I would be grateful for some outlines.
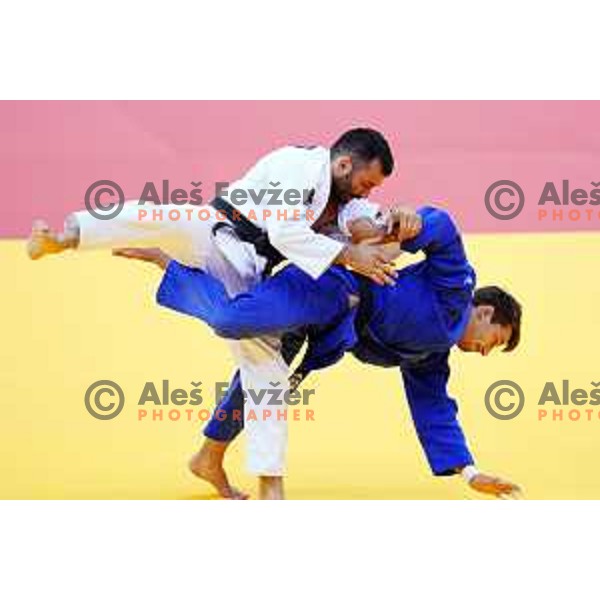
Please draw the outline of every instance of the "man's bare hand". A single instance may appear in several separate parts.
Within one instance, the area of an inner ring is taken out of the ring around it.
[[[390,248],[385,246],[380,245],[381,238],[373,238],[364,241],[358,244],[351,244],[347,245],[339,256],[336,262],[344,265],[368,277],[380,285],[395,285],[396,270],[390,259]]]
[[[117,248],[112,251],[113,256],[118,256],[126,258],[139,260],[155,264],[164,270],[171,260],[170,256],[158,248]]]
[[[493,495],[503,499],[520,499],[522,496],[521,488],[515,484],[497,477],[487,475],[482,473],[477,473],[469,482],[469,486],[473,489],[481,493]]]
[[[389,242],[380,244],[380,246],[385,262],[392,263],[400,257],[403,253],[400,243],[396,241]]]
[[[394,234],[396,238],[399,242],[409,240],[417,236],[420,232],[422,228],[422,220],[419,214],[412,208],[400,206],[394,206],[389,211],[387,220],[388,234]]]

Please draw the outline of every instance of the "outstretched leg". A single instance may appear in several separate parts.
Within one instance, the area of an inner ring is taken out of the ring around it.
[[[212,243],[211,228],[213,221],[207,221],[183,219],[176,220],[166,219],[154,220],[140,215],[141,210],[138,201],[129,201],[124,203],[122,210],[111,219],[98,219],[86,210],[74,212],[67,216],[63,231],[53,231],[44,220],[37,220],[33,223],[31,235],[27,244],[27,252],[31,259],[36,260],[48,255],[60,253],[68,249],[87,250],[120,247],[156,246],[167,252],[175,259],[189,265],[200,266],[204,265],[204,259]]]
[[[156,297],[158,304],[204,321],[222,337],[233,339],[243,339],[282,334],[308,325],[325,326],[333,322],[350,309],[350,290],[347,283],[333,274],[326,274],[316,281],[296,267],[290,266],[247,291],[231,297],[221,279],[204,270],[187,267],[174,261],[168,264]],[[129,254],[124,251],[119,251],[120,255],[144,260],[137,251]]]

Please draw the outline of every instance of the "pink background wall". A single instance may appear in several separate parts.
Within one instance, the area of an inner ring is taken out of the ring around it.
[[[233,181],[262,154],[287,143],[316,143],[328,145],[346,128],[364,125],[378,128],[389,138],[398,166],[393,176],[373,197],[382,201],[401,200],[417,203],[435,197],[448,197],[448,205],[466,231],[528,231],[600,229],[599,207],[595,207],[592,220],[539,221],[537,201],[546,181],[553,180],[559,189],[562,179],[571,179],[572,186],[592,190],[591,181],[600,182],[600,102],[527,102],[355,101],[315,102],[213,101],[34,101],[0,102],[0,168],[3,198],[0,207],[0,236],[25,237],[33,217],[44,216],[57,226],[67,211],[83,208],[83,196],[88,186],[98,179],[110,179],[120,184],[127,197],[138,197],[146,181],[171,180],[172,185],[190,190],[190,181],[202,180],[205,200],[215,181]],[[488,214],[482,201],[488,185],[500,179],[512,179],[522,186],[527,200],[523,212],[511,221],[498,221]]]

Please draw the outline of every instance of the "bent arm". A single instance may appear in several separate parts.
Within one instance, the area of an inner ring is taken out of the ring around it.
[[[262,181],[276,182],[282,199],[281,209],[273,209],[269,217],[265,217],[265,224],[270,242],[280,253],[312,278],[317,279],[335,262],[345,248],[344,244],[326,236],[315,232],[311,227],[315,224],[307,207],[299,201],[299,194],[306,194],[317,185],[317,176],[313,169],[309,169],[293,155],[275,152],[262,163],[263,172],[258,169],[257,180]]]
[[[474,275],[467,259],[460,233],[456,225],[448,213],[441,209],[433,207],[424,207],[417,211],[422,217],[422,228],[420,234],[413,239],[402,243],[402,249],[412,253],[423,251],[426,256],[426,260],[432,283],[437,289],[464,289],[466,281]]]
[[[296,216],[290,211],[291,216],[283,220],[272,219],[267,222],[267,229],[271,244],[284,256],[314,279],[318,278],[333,264],[340,258],[346,246],[342,243],[312,230],[304,216]]]

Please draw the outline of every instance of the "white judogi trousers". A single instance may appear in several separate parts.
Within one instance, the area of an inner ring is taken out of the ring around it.
[[[241,242],[229,228],[221,228],[215,237],[212,232],[213,226],[218,222],[216,212],[211,206],[202,206],[202,212],[209,215],[208,219],[200,220],[196,209],[190,219],[184,207],[162,207],[163,220],[139,219],[140,206],[137,201],[129,201],[117,216],[109,220],[99,220],[86,211],[74,212],[80,228],[80,250],[90,249],[124,247],[159,247],[177,261],[188,266],[202,268],[223,282],[229,294],[234,295],[247,290],[261,280],[266,260],[258,255],[251,244]],[[253,475],[280,476],[284,474],[287,445],[287,422],[277,418],[277,410],[271,410],[272,416],[263,414],[269,409],[260,390],[273,389],[274,385],[284,393],[289,389],[288,368],[280,353],[280,339],[272,337],[228,341],[241,373],[242,386],[246,393],[245,412],[245,429],[247,437],[247,468]],[[254,397],[264,399],[259,405],[251,401],[250,390],[255,392]],[[167,218],[175,210],[180,210],[179,220]],[[247,419],[250,410],[254,411],[256,419]]]

